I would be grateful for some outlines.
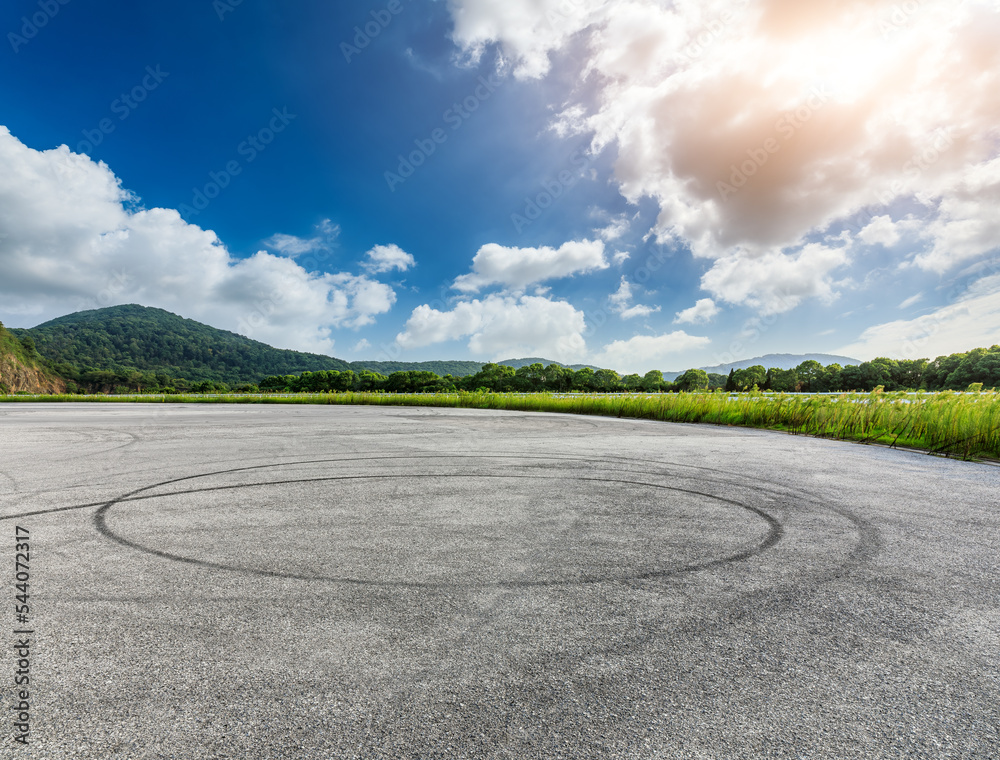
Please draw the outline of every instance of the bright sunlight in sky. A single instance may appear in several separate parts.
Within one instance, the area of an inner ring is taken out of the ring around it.
[[[386,0],[346,4],[260,0],[150,3],[11,0],[0,11],[0,103],[0,320],[24,328],[76,310],[126,303],[152,305],[278,346],[359,359],[502,359],[525,356],[602,365],[626,372],[717,364],[773,352],[842,354],[861,359],[934,357],[1000,341],[1000,0]]]

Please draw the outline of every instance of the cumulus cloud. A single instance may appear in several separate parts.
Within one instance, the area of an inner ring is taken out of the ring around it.
[[[453,38],[472,62],[478,61],[489,46],[497,42],[502,43],[504,56],[512,58],[515,64],[514,75],[523,79],[537,78],[546,74],[550,67],[549,52],[561,46],[601,14],[608,0],[448,0],[454,22]]]
[[[858,234],[858,238],[868,245],[881,245],[887,247],[891,247],[897,244],[900,238],[900,233],[890,216],[882,215],[873,218]]]
[[[468,348],[474,354],[497,360],[521,356],[541,355],[556,360],[570,362],[581,360],[586,352],[584,314],[568,303],[538,296],[492,294],[484,298],[457,303],[451,311],[440,311],[427,305],[422,305],[413,310],[403,332],[396,336],[397,343],[405,349],[468,338]]]
[[[701,324],[710,322],[720,311],[720,310],[713,300],[707,299],[699,299],[694,306],[677,313],[674,322],[679,323]]]
[[[661,310],[660,306],[653,307],[639,304],[631,305],[634,296],[632,287],[625,276],[621,277],[619,290],[608,297],[612,310],[626,320],[638,317],[646,317]]]
[[[475,293],[487,286],[496,285],[519,291],[532,284],[609,267],[604,255],[604,242],[584,240],[567,242],[557,249],[549,247],[533,248],[504,247],[497,244],[485,244],[474,256],[471,273],[457,277],[452,287],[465,293]]]
[[[702,278],[701,287],[729,303],[747,305],[766,315],[782,313],[791,310],[807,298],[815,297],[829,303],[836,299],[831,272],[848,262],[846,250],[813,243],[792,254],[772,251],[751,259],[737,254],[716,260],[713,266]]]
[[[374,273],[382,273],[395,270],[406,271],[415,265],[415,260],[412,255],[402,250],[398,245],[377,245],[366,253],[367,260],[361,264],[367,270]]]
[[[948,193],[939,203],[937,216],[924,228],[924,234],[931,242],[930,249],[915,256],[914,263],[922,269],[942,273],[961,263],[974,259],[1000,248],[1000,214],[996,213],[1000,205],[1000,157],[984,164],[973,168],[951,186]]]
[[[953,303],[911,320],[898,320],[874,326],[864,331],[856,341],[837,350],[836,353],[864,359],[885,356],[909,359],[930,358],[997,344],[1000,333],[1000,275],[992,275],[982,279],[961,298]]]
[[[709,338],[690,335],[683,331],[676,331],[668,334],[658,335],[642,335],[633,337],[627,340],[617,340],[605,346],[594,358],[594,363],[614,369],[620,372],[638,372],[654,368],[668,360],[674,359],[683,352],[707,346],[711,342]]]
[[[232,257],[214,233],[185,222],[175,210],[159,208],[134,210],[134,200],[108,166],[72,152],[65,146],[43,151],[31,150],[0,126],[0,282],[0,316],[28,325],[75,310],[135,302],[165,309],[281,347],[328,353],[333,349],[332,329],[364,326],[391,308],[397,296],[390,287],[359,274],[308,272],[293,259],[263,251],[243,260]],[[277,240],[289,255],[306,253],[314,243],[282,237]]]
[[[996,124],[1000,122],[1000,15],[997,0],[898,2],[894,0],[761,0],[751,3],[740,0],[622,0],[612,3],[567,2],[573,12],[552,16],[558,0],[451,0],[456,42],[473,58],[495,43],[523,78],[545,76],[557,51],[565,50],[571,40],[584,41],[581,76],[590,78],[585,102],[571,99],[555,124],[561,134],[592,134],[594,150],[615,146],[615,180],[629,202],[652,197],[660,207],[655,230],[662,242],[680,240],[697,256],[718,259],[718,268],[709,279],[743,303],[775,309],[774,285],[754,275],[753,290],[722,282],[726,273],[764,270],[795,283],[793,301],[830,295],[822,278],[803,283],[802,255],[775,254],[801,247],[816,234],[845,225],[860,209],[915,198],[931,210],[923,236],[928,248],[913,263],[937,273],[996,247],[998,194]],[[894,231],[881,221],[859,239],[868,245],[890,243]]]

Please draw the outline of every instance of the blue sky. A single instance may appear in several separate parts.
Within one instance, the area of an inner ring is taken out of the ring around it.
[[[998,2],[852,2],[597,0],[406,0],[366,3],[183,0],[171,4],[13,0],[0,9],[0,268],[0,319],[9,326],[28,326],[79,309],[135,302],[163,308],[276,345],[355,359],[500,359],[529,355],[608,366],[626,372],[716,364],[770,352],[842,352],[857,358],[934,356],[998,342],[1000,331],[1000,211]]]

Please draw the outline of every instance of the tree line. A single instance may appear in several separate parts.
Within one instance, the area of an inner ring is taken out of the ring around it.
[[[478,373],[466,376],[438,375],[430,371],[406,370],[385,375],[369,370],[322,370],[264,377],[259,383],[227,383],[215,380],[194,380],[176,377],[164,372],[122,367],[109,369],[81,368],[69,362],[43,361],[30,335],[21,335],[18,347],[66,380],[69,393],[140,393],[367,392],[425,393],[430,392],[668,392],[704,390],[798,392],[868,392],[880,387],[887,391],[906,390],[963,390],[976,383],[985,388],[1000,388],[1000,345],[933,359],[901,360],[878,358],[856,365],[823,365],[811,359],[792,369],[766,368],[761,365],[733,370],[726,376],[692,368],[671,381],[666,380],[660,370],[622,376],[613,370],[585,368],[576,370],[556,364],[535,363],[517,369],[493,363],[484,364]]]
[[[758,365],[731,371],[728,377],[698,369],[687,370],[673,381],[666,381],[660,370],[622,376],[613,370],[584,368],[577,370],[553,364],[547,366],[537,363],[517,369],[492,363],[484,365],[478,373],[464,377],[440,376],[428,371],[403,371],[385,375],[369,371],[323,371],[263,378],[259,386],[262,391],[295,392],[379,391],[405,393],[438,392],[671,392],[721,389],[734,392],[754,390],[782,392],[868,392],[880,387],[886,391],[907,390],[963,390],[975,384],[988,388],[1000,388],[1000,345],[933,359],[899,360],[879,358],[856,365],[823,364],[810,359],[791,369],[769,368]]]
[[[754,388],[779,392],[823,392],[870,391],[880,387],[887,391],[908,390],[963,390],[976,383],[986,388],[1000,388],[1000,346],[995,345],[990,348],[980,348],[933,359],[897,360],[881,357],[855,365],[842,366],[838,364],[824,366],[813,360],[804,362],[794,369],[767,369],[759,365],[731,371],[724,389],[731,391],[746,391]]]

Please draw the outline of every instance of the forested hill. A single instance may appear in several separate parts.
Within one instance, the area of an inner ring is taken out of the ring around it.
[[[63,392],[66,387],[65,382],[42,364],[41,358],[34,349],[33,341],[28,337],[20,339],[14,335],[0,324],[0,394],[21,392],[40,393]]]
[[[262,376],[293,374],[309,371],[351,369],[348,363],[329,356],[277,349],[263,343],[155,308],[133,305],[125,305],[74,313],[42,324],[34,328],[10,330],[19,337],[30,336],[41,355],[64,377],[74,377],[80,369],[112,370],[133,369],[197,381],[223,382],[232,385],[258,382]]]

